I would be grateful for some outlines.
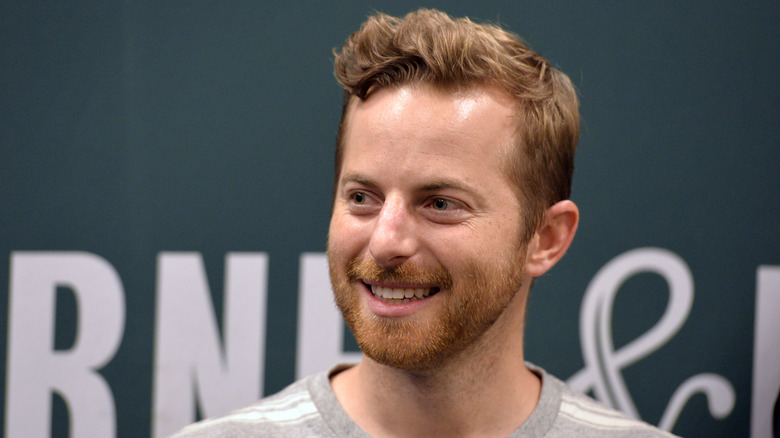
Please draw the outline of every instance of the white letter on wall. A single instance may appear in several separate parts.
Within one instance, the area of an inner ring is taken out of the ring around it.
[[[262,374],[265,352],[267,255],[262,253],[231,253],[226,256],[224,293],[223,334],[221,342],[202,258],[199,253],[160,253],[158,260],[158,272],[153,400],[153,436],[159,438],[170,434],[196,419],[196,397],[204,417],[217,416],[256,401],[262,393]]]
[[[362,357],[361,353],[343,351],[344,324],[340,313],[334,304],[332,291],[330,284],[326,254],[321,253],[305,253],[301,255],[297,353],[296,377],[300,378],[321,371],[339,363],[358,363]]]
[[[116,436],[116,415],[114,401],[110,387],[96,371],[107,363],[114,355],[120,343],[124,328],[125,308],[123,288],[119,276],[109,263],[97,255],[79,252],[13,252],[11,256],[7,392],[6,397],[6,438],[33,438],[50,436],[52,391],[56,391],[64,400],[69,410],[70,438],[111,437]],[[54,350],[54,339],[57,287],[68,287],[75,296],[78,317],[74,344],[69,350]]]
[[[780,272],[780,266],[759,266],[757,274],[757,281],[753,375],[752,413],[751,426],[751,438],[772,437],[773,417],[777,409],[776,404],[780,404],[780,344],[777,339],[780,332]]]

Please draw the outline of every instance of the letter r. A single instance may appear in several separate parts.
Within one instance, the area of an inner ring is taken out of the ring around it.
[[[8,369],[7,374],[5,436],[9,438],[49,437],[51,425],[51,395],[55,390],[66,402],[70,416],[70,437],[113,437],[116,433],[116,415],[114,401],[110,387],[96,371],[112,359],[120,343],[124,328],[125,308],[123,288],[118,274],[106,260],[96,255],[82,252],[14,252],[11,256],[11,277],[9,295]],[[69,350],[54,350],[56,287],[67,287],[75,294],[78,318],[74,345]]]

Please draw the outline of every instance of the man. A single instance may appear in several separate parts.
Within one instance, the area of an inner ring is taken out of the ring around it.
[[[579,213],[569,196],[579,121],[577,96],[568,78],[522,44],[517,37],[491,25],[477,25],[466,19],[454,20],[439,11],[421,10],[399,19],[380,14],[370,18],[336,55],[334,70],[346,93],[337,145],[333,208],[328,241],[328,261],[336,302],[366,357],[358,365],[341,366],[297,382],[280,393],[230,415],[192,425],[176,436],[411,437],[560,437],[671,436],[666,433],[604,407],[566,387],[560,380],[524,362],[523,337],[525,306],[533,279],[545,273],[566,253],[577,228]]]

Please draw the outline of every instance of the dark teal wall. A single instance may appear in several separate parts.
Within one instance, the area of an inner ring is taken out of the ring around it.
[[[0,11],[0,318],[7,322],[10,258],[13,251],[88,251],[109,260],[123,280],[127,315],[124,337],[115,358],[100,372],[112,388],[117,408],[118,437],[147,436],[150,431],[156,260],[161,251],[198,251],[204,256],[216,310],[220,316],[224,254],[236,251],[266,252],[269,259],[265,392],[277,391],[293,379],[300,253],[324,251],[330,200],[333,145],[342,95],[331,74],[331,52],[374,10],[400,15],[420,5],[404,1],[326,5],[316,2],[79,2],[2,2]],[[558,267],[538,282],[532,296],[526,340],[529,359],[566,379],[583,367],[578,322],[583,293],[598,270],[619,254],[638,247],[661,247],[678,255],[690,266],[696,297],[684,326],[664,347],[622,371],[639,410],[647,421],[657,423],[673,391],[689,376],[705,372],[721,375],[736,389],[736,406],[724,420],[712,419],[703,396],[691,398],[673,431],[686,436],[747,436],[750,422],[756,271],[759,265],[780,265],[780,23],[779,2],[582,2],[542,1],[433,2],[426,4],[457,15],[498,22],[523,36],[533,47],[570,75],[581,94],[583,122],[573,197],[582,210],[582,224],[571,251]],[[629,280],[616,300],[613,320],[615,345],[622,346],[651,328],[665,310],[667,285],[659,276],[644,273]],[[65,349],[74,341],[76,302],[65,292],[58,304],[57,347]],[[54,398],[54,436],[66,436],[67,414],[61,400]],[[0,324],[0,356],[7,357],[7,323]]]

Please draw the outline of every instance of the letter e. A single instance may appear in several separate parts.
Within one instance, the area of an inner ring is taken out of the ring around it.
[[[350,363],[359,362],[362,357],[361,353],[343,352],[344,323],[340,313],[335,305],[330,285],[326,255],[321,253],[304,253],[301,257],[301,267],[299,301],[297,356],[296,376],[300,378],[340,363]]]

